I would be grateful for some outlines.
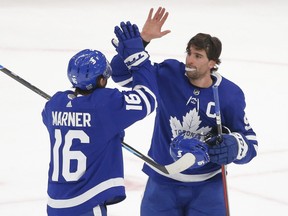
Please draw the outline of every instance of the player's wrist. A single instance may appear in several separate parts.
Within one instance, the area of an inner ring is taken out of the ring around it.
[[[141,36],[142,40],[146,42],[146,43],[150,43],[153,38],[154,37],[152,37],[148,34],[142,31],[141,34]]]
[[[142,41],[144,48],[151,42],[149,41],[150,42],[145,41],[142,37]]]

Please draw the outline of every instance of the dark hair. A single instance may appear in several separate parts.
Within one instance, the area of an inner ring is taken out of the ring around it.
[[[222,44],[220,40],[216,37],[211,37],[211,35],[203,33],[198,33],[198,34],[191,38],[187,45],[186,50],[187,54],[188,53],[190,52],[190,48],[191,46],[198,50],[205,50],[206,53],[209,60],[214,60],[218,66],[221,62],[221,60],[219,59],[222,49]],[[215,67],[211,69],[211,71],[215,71],[219,68],[215,66]]]
[[[96,84],[95,88],[88,90],[84,90],[80,88],[76,87],[74,93],[75,96],[79,95],[77,94],[86,95],[91,94],[95,89],[99,88],[103,88],[104,87],[100,85],[100,79],[103,78],[108,79],[106,78],[102,75],[99,75],[96,79]]]

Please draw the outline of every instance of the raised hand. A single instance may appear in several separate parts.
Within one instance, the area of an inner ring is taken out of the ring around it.
[[[149,42],[153,39],[160,38],[171,32],[172,31],[168,30],[163,31],[161,30],[168,17],[169,13],[167,12],[166,12],[165,8],[159,7],[153,17],[152,17],[154,9],[152,7],[150,10],[148,16],[144,25],[142,29],[141,36],[144,41]]]
[[[149,55],[144,49],[144,48],[137,25],[133,24],[133,26],[129,21],[127,22],[121,22],[120,25],[115,27],[114,32],[118,40],[112,39],[112,43],[118,53],[123,60],[127,67],[132,70],[136,70],[149,59]]]

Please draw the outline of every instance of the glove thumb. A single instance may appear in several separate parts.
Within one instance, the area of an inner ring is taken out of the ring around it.
[[[119,41],[117,39],[113,38],[111,41],[112,45],[117,49],[119,44]]]

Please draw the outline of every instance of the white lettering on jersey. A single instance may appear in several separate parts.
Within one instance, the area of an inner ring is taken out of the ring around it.
[[[141,101],[140,97],[136,94],[128,94],[130,95],[125,95],[125,100],[127,104],[126,106],[126,110],[142,110]]]
[[[182,121],[176,117],[174,117],[170,116],[169,122],[170,122],[171,131],[173,136],[171,139],[172,139],[178,136],[180,132],[186,132],[186,136],[191,136],[196,133],[201,134],[205,134],[211,130],[212,129],[208,126],[204,127],[200,127],[201,121],[199,113],[197,112],[197,108],[195,108],[191,110],[182,117]],[[190,131],[191,133],[188,132]]]
[[[215,107],[215,102],[210,102],[207,104],[206,115],[211,118],[216,118],[216,116],[215,112],[210,111],[212,110],[212,107]]]
[[[247,131],[251,129],[253,128],[250,126],[250,125],[247,117],[245,113],[244,119],[245,127],[245,128]]]
[[[60,129],[55,129],[55,143],[53,149],[53,166],[52,181],[58,181],[59,179],[60,171],[62,167],[62,171],[61,175],[65,178],[66,181],[76,181],[80,179],[84,174],[87,168],[87,162],[86,164],[87,159],[84,153],[80,151],[72,150],[71,149],[72,144],[74,139],[80,140],[82,144],[86,144],[90,143],[90,139],[88,135],[82,130],[69,130],[66,135],[62,137]],[[77,161],[77,166],[75,171],[71,171],[71,161]],[[64,148],[59,148],[62,144]]]
[[[90,113],[69,112],[64,112],[52,111],[52,118],[53,120],[52,125],[57,126],[64,126],[83,127],[91,127],[91,117]]]

